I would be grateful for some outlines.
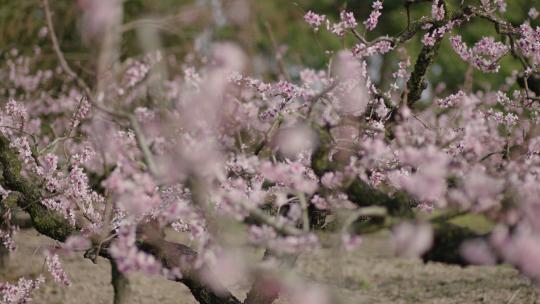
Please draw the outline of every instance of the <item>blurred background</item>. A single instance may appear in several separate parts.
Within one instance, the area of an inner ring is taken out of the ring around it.
[[[340,39],[323,29],[315,32],[304,22],[303,15],[310,10],[337,20],[340,11],[344,9],[353,11],[360,24],[369,14],[372,1],[316,0],[125,0],[124,5],[124,35],[122,45],[122,58],[136,56],[148,51],[148,36],[159,43],[169,56],[173,55],[180,62],[189,61],[190,54],[203,52],[210,42],[227,40],[237,42],[251,58],[251,74],[270,80],[278,77],[280,68],[286,68],[294,81],[302,67],[324,69],[333,53],[341,48],[354,46],[355,41],[351,36]],[[10,52],[32,55],[39,49],[42,68],[56,67],[57,62],[44,28],[45,21],[39,0],[0,0],[0,60]],[[92,0],[65,1],[51,1],[56,30],[66,57],[78,73],[93,83],[98,49],[97,45],[89,35],[89,26],[85,21],[83,14],[91,5]],[[446,38],[436,62],[429,73],[430,87],[434,88],[443,81],[446,86],[438,86],[439,93],[454,90],[462,85],[468,67],[452,50]],[[369,33],[369,37],[397,34],[406,27],[405,0],[385,0],[381,22],[375,31]],[[517,65],[510,56],[505,56],[500,74],[484,74],[474,70],[474,89],[484,89],[500,85]],[[371,58],[373,80],[385,87],[397,65],[398,51],[383,57]],[[507,0],[508,8],[505,14],[511,22],[518,24],[527,19],[528,8],[540,5],[540,0]],[[470,45],[485,35],[498,36],[492,25],[485,21],[477,21],[464,26],[463,37]],[[412,19],[430,14],[430,1],[412,6],[411,15]],[[413,64],[421,46],[420,34],[406,45]],[[450,0],[450,7],[456,8],[461,0]],[[176,67],[171,64],[170,69],[181,68],[180,64]]]

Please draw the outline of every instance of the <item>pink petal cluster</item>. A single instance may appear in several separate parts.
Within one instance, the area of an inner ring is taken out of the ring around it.
[[[68,286],[71,285],[71,282],[67,276],[67,275],[62,267],[58,254],[50,253],[49,252],[46,256],[46,260],[45,262],[48,270],[55,282]]]
[[[443,20],[445,16],[445,11],[444,6],[441,0],[434,0],[432,6],[432,16],[434,20],[439,21]]]
[[[34,291],[40,288],[40,287],[45,281],[43,276],[39,276],[34,280],[20,278],[16,284],[5,283],[0,283],[0,291],[2,303],[11,304],[15,304],[28,303],[32,302],[31,296]]]
[[[317,14],[311,11],[309,11],[304,15],[304,19],[309,25],[315,29],[315,31],[318,31],[319,27],[325,22],[326,18],[326,16]]]
[[[378,24],[379,18],[382,15],[381,10],[383,9],[383,5],[382,1],[378,0],[377,0],[373,2],[372,7],[373,9],[370,14],[368,18],[364,23],[364,24],[369,31],[374,30]]]

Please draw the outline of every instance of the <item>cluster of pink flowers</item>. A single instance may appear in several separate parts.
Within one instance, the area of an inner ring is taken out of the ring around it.
[[[135,245],[135,232],[134,227],[120,227],[117,231],[118,237],[109,250],[114,259],[117,264],[118,269],[122,272],[127,273],[135,271],[141,271],[148,274],[160,274],[162,270],[161,264],[156,260],[154,256],[140,251]]]
[[[11,227],[7,230],[0,230],[0,241],[3,246],[10,251],[15,251],[17,247],[17,246],[13,238],[17,230],[16,227],[10,226]]]
[[[381,10],[383,9],[383,5],[382,1],[378,0],[377,0],[373,2],[372,7],[373,9],[370,14],[368,18],[364,23],[364,24],[368,30],[374,30],[376,27],[379,21],[379,17],[382,15]]]
[[[71,125],[71,129],[75,128],[80,124],[81,120],[85,118],[88,114],[90,110],[91,105],[86,97],[83,97],[80,102],[72,118]]]
[[[317,32],[324,22],[326,25],[326,29],[339,36],[344,36],[346,29],[355,29],[358,24],[354,15],[352,12],[344,11],[340,12],[340,22],[336,23],[331,23],[326,16],[317,14],[309,10],[304,16],[304,20],[312,27],[316,30]]]
[[[12,99],[6,104],[5,113],[11,118],[14,123],[18,124],[18,125],[20,129],[24,129],[24,126],[28,118],[28,116],[27,109],[21,104]]]
[[[483,72],[492,73],[497,73],[500,67],[498,61],[509,52],[509,47],[501,42],[496,42],[493,37],[484,37],[479,41],[470,50],[462,40],[461,36],[454,36],[450,38],[451,44],[456,53],[464,60],[470,62],[475,67]]]
[[[444,25],[439,27],[435,27],[434,25],[430,25],[429,29],[428,27],[428,32],[424,35],[422,39],[422,43],[427,46],[433,46],[435,45],[437,41],[441,40],[444,36],[444,35],[453,29],[457,24],[458,23],[454,21],[450,21]]]
[[[502,58],[509,50],[510,48],[501,42],[496,42],[493,37],[484,37],[475,44],[471,50],[472,58],[472,62],[474,66],[481,70],[485,72],[497,72],[499,69],[498,60]]]
[[[364,43],[359,43],[354,46],[351,51],[355,56],[360,57],[368,57],[379,54],[383,55],[391,51],[394,47],[391,41],[387,40],[383,40],[367,47]]]
[[[441,0],[434,0],[432,6],[432,15],[433,19],[437,21],[441,21],[444,19],[445,15],[445,11],[443,3]]]
[[[21,157],[24,161],[25,164],[29,164],[34,162],[30,145],[27,138],[25,137],[17,137],[19,138],[14,138],[10,145],[12,148],[16,149]]]
[[[124,74],[123,85],[123,89],[119,91],[122,92],[126,89],[131,89],[140,82],[147,76],[151,69],[154,65],[161,61],[162,57],[160,52],[148,53],[142,60],[133,60],[129,59],[126,63],[128,67]]]
[[[326,20],[326,16],[317,14],[311,11],[309,11],[305,14],[304,19],[305,21],[317,31],[320,27],[325,21]]]
[[[466,43],[462,41],[462,37],[458,35],[454,35],[456,36],[451,36],[449,40],[450,40],[451,45],[455,52],[460,56],[462,60],[467,61],[469,61],[470,57],[470,51]]]
[[[20,278],[17,284],[4,283],[0,283],[0,294],[2,294],[2,303],[13,304],[28,303],[32,301],[31,297],[32,293],[36,290],[43,284],[45,280],[43,276],[38,276],[35,280],[31,280],[23,278]]]
[[[340,22],[336,23],[334,23],[330,26],[328,22],[327,27],[327,29],[338,36],[342,36],[344,35],[346,30],[348,29],[352,29],[356,28],[357,24],[357,22],[352,12],[342,11],[340,14]]]
[[[406,57],[408,58],[398,63],[398,70],[393,73],[392,76],[393,76],[395,80],[393,84],[391,86],[392,89],[397,90],[399,89],[399,83],[400,81],[404,83],[408,81],[410,77],[410,74],[407,69],[411,66],[411,62],[409,57]],[[384,108],[382,106],[382,104],[380,108]],[[380,116],[384,116],[384,113],[383,115]]]
[[[51,253],[47,253],[46,258],[46,265],[49,272],[57,283],[62,284],[68,286],[72,283],[71,282],[67,276],[67,275],[62,267],[58,254]]]
[[[460,92],[451,95],[445,98],[437,100],[438,105],[442,108],[449,108],[454,107],[459,105],[462,100],[465,96],[465,93],[462,91],[458,91]]]
[[[529,57],[536,66],[540,65],[540,27],[533,28],[530,24],[525,23],[520,26],[519,30],[521,37],[517,42],[519,47],[521,51],[525,56]]]
[[[514,113],[508,113],[504,114],[503,112],[495,111],[491,109],[487,111],[488,118],[492,119],[498,123],[503,125],[509,128],[513,127],[518,123],[519,119]]]
[[[342,23],[343,23],[345,28],[350,29],[356,28],[357,26],[358,25],[353,13],[351,12],[346,11],[342,11],[340,14],[340,18]]]

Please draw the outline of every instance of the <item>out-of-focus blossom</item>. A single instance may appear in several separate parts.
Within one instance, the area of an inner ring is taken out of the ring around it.
[[[433,240],[433,230],[429,224],[419,224],[403,223],[392,229],[392,242],[396,254],[405,257],[419,257],[431,247]]]
[[[362,242],[362,238],[361,237],[357,235],[347,234],[342,234],[341,241],[344,248],[348,251],[352,251],[354,250],[360,246]]]
[[[88,38],[95,38],[104,33],[109,27],[117,22],[120,22],[119,18],[122,18],[121,0],[78,0],[78,5],[82,12],[83,13],[82,22],[84,36]]]
[[[483,265],[494,265],[497,261],[492,251],[492,249],[486,241],[481,239],[477,239],[464,242],[460,248],[460,252],[463,257],[469,262],[474,264]]]
[[[533,7],[529,9],[528,15],[529,17],[534,20],[537,19],[540,14],[536,8]]]

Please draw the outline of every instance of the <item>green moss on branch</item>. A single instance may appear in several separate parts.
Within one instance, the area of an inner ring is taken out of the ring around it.
[[[16,197],[16,202],[19,207],[29,213],[32,220],[33,227],[39,232],[58,241],[64,241],[75,230],[63,216],[56,212],[47,209],[41,202],[42,196],[39,188],[21,174],[22,167],[22,163],[17,154],[10,146],[10,142],[4,135],[0,133],[0,168],[2,172],[1,184],[7,190],[14,191],[21,194]]]

